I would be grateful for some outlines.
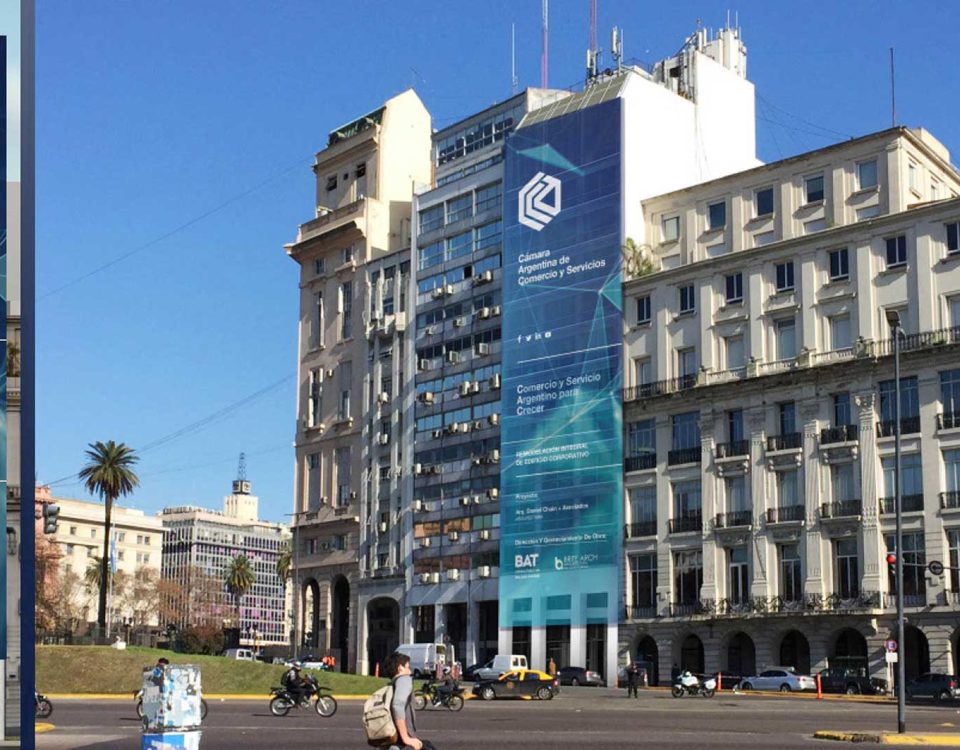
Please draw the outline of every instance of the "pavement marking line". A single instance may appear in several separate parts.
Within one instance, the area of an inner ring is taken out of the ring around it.
[[[35,722],[35,734],[44,733],[52,731],[55,729],[55,725],[51,723],[45,722]]]
[[[859,743],[868,743],[907,746],[953,746],[960,747],[960,734],[906,734],[832,731],[828,730],[819,730],[814,733],[814,738],[818,739]]]

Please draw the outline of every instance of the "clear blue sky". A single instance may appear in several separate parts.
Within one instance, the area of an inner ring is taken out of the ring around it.
[[[510,26],[515,22],[520,86],[539,85],[540,0],[284,2],[62,0],[37,4],[37,464],[39,481],[48,482],[77,474],[87,442],[114,439],[142,449],[277,383],[272,389],[194,430],[142,452],[141,486],[127,504],[153,512],[166,505],[188,503],[219,507],[243,450],[263,516],[277,521],[292,508],[298,270],[282,250],[313,212],[312,158],[329,131],[413,84],[440,128],[510,94]],[[898,122],[927,127],[949,147],[960,151],[956,41],[960,5],[880,2],[702,3],[655,4],[599,0],[598,41],[606,49],[612,24],[624,28],[625,56],[651,62],[674,53],[701,20],[714,29],[736,10],[749,51],[748,72],[758,93],[758,156],[767,162],[890,126],[889,47],[896,46]],[[589,0],[551,0],[550,84],[566,88],[581,81],[588,34]],[[80,484],[69,479],[54,486],[58,494],[84,498]]]

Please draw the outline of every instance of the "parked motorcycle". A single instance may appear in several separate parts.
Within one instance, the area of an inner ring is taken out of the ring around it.
[[[294,699],[285,687],[275,687],[270,690],[273,697],[270,701],[269,707],[272,714],[279,717],[285,716],[293,708],[309,708],[313,699],[313,707],[321,717],[330,717],[334,715],[337,709],[337,701],[326,687],[320,686],[314,677],[308,675],[307,680],[309,690],[303,696],[299,702]]]
[[[423,710],[428,706],[441,706],[455,712],[461,710],[464,704],[463,690],[458,683],[430,681],[423,684],[421,689],[414,693],[413,702],[415,710]]]
[[[136,703],[136,710],[138,718],[143,719],[143,690],[141,689],[134,692],[134,699]],[[201,721],[206,718],[208,709],[206,701],[201,697],[200,701],[201,707]]]
[[[45,719],[51,716],[53,711],[53,707],[51,701],[45,696],[35,691],[35,715],[37,719]]]
[[[688,671],[684,671],[675,682],[671,690],[673,697],[678,698],[688,695],[701,695],[708,698],[713,697],[716,691],[716,681],[713,677],[702,682],[694,675]]]

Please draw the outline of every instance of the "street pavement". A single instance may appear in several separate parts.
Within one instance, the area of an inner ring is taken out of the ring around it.
[[[418,734],[432,741],[439,750],[596,748],[610,750],[642,745],[683,749],[839,747],[835,744],[811,739],[815,730],[871,732],[896,730],[896,704],[866,703],[787,696],[740,695],[724,692],[711,699],[690,696],[675,700],[665,691],[644,691],[639,699],[627,699],[624,691],[584,688],[567,688],[553,701],[468,701],[462,711],[454,714],[444,709],[428,709],[417,714]],[[367,747],[360,722],[362,704],[358,701],[341,701],[335,717],[325,719],[302,709],[280,719],[269,714],[266,696],[259,700],[211,701],[201,740],[201,750],[289,750],[325,748],[360,750]],[[36,737],[39,750],[132,750],[139,747],[140,726],[132,700],[91,700],[59,699],[51,720],[56,729]],[[907,723],[909,732],[960,733],[960,706],[917,705],[907,706]]]

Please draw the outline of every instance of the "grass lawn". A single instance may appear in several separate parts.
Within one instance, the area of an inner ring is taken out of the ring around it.
[[[205,694],[234,693],[268,696],[271,687],[278,685],[285,666],[227,659],[223,657],[182,654],[164,650],[138,647],[119,650],[105,646],[36,646],[36,678],[39,691],[46,693],[131,693],[142,686],[142,670],[155,664],[162,655],[174,663],[188,663],[200,666],[202,690]],[[332,672],[316,672],[306,670],[316,675],[320,684],[331,689],[335,695],[368,695],[386,683],[385,679]]]

